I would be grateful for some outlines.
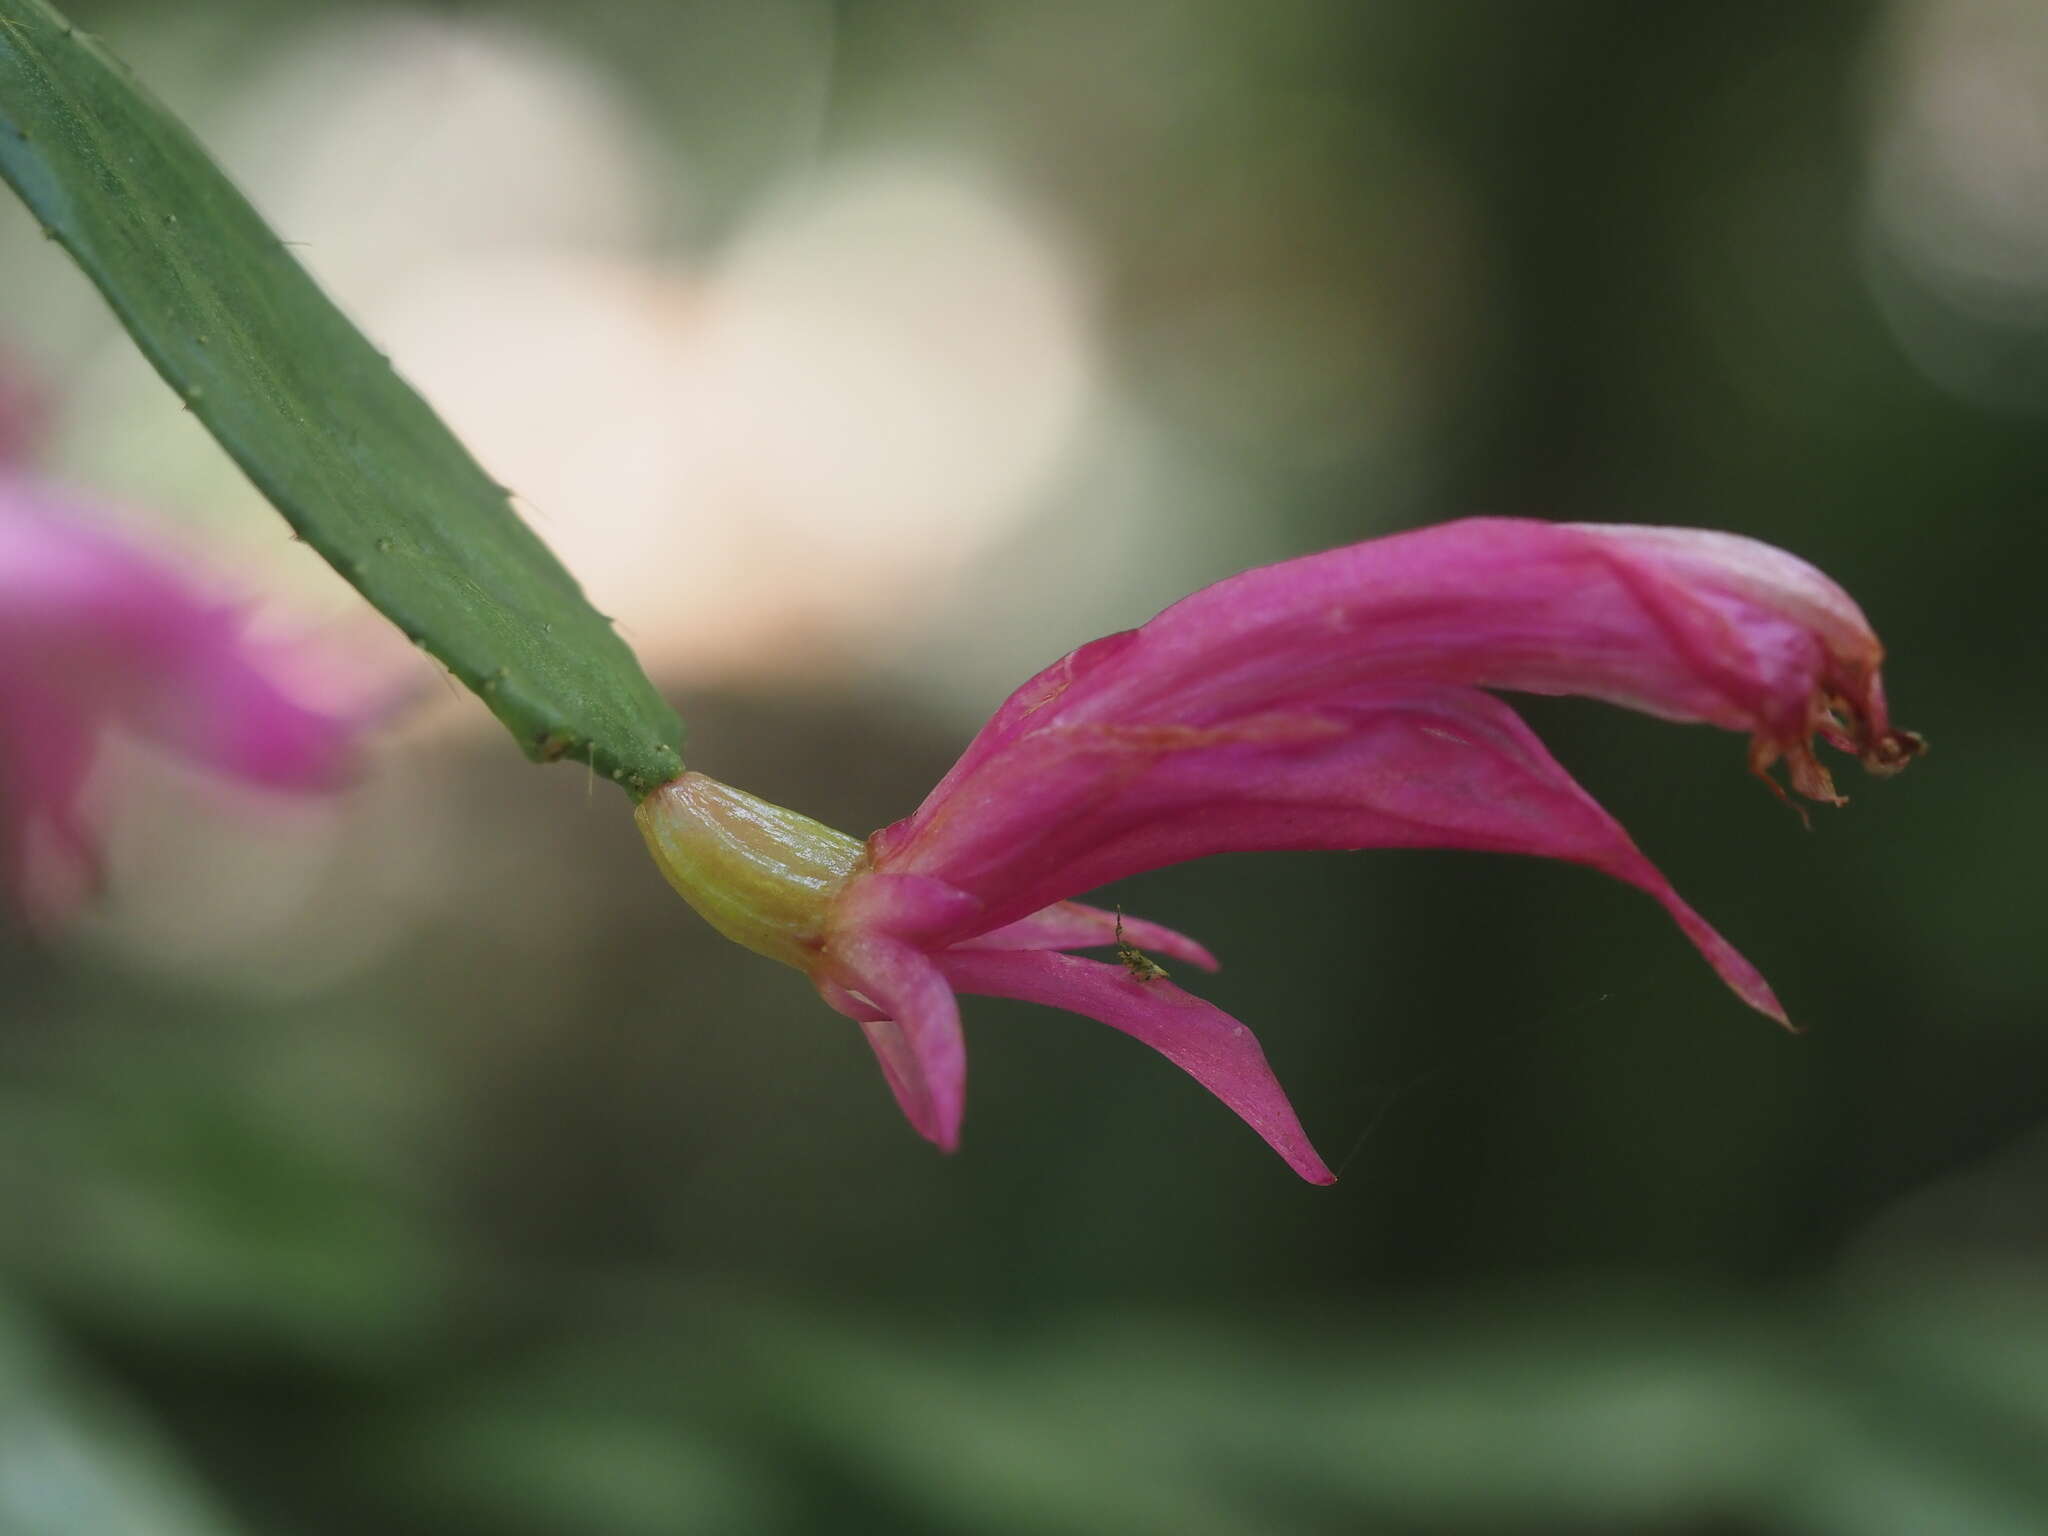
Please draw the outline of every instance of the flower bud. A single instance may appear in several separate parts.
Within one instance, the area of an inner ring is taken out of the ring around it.
[[[862,842],[803,815],[772,804],[696,772],[688,772],[652,793],[637,807],[636,821],[660,870],[685,901],[721,934],[764,956],[809,972],[816,965],[823,942],[827,909],[866,851]]]

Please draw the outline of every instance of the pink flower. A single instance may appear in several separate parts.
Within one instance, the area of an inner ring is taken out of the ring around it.
[[[1156,1048],[1219,1096],[1307,1180],[1331,1182],[1248,1028],[1166,979],[1142,950],[1212,970],[1211,954],[1194,940],[1147,923],[1124,922],[1120,965],[1064,953],[1118,943],[1114,916],[1068,898],[1139,872],[1215,853],[1268,849],[1461,848],[1539,855],[1593,866],[1652,895],[1740,998],[1782,1023],[1785,1014],[1761,975],[1690,907],[1488,687],[1597,697],[1660,716],[1747,732],[1757,773],[1782,759],[1799,794],[1839,802],[1811,744],[1816,733],[1885,774],[1905,764],[1921,743],[1890,725],[1878,673],[1882,649],[1853,600],[1821,573],[1785,552],[1732,534],[1676,529],[1470,519],[1241,573],[1182,600],[1144,625],[1080,647],[1013,693],[917,811],[865,843],[691,772],[643,801],[638,819],[663,871],[687,900],[726,935],[807,972],[828,1004],[861,1024],[911,1124],[944,1149],[955,1146],[964,1104],[965,1058],[956,993],[1021,998],[1093,1017]]]
[[[117,723],[196,762],[251,784],[292,791],[338,785],[354,725],[296,701],[278,687],[282,659],[266,655],[245,638],[239,613],[205,594],[171,564],[91,521],[87,514],[26,474],[16,458],[0,457],[0,901],[41,926],[61,918],[97,875],[97,851],[80,802],[102,731]],[[17,454],[24,436],[9,396],[0,397],[0,450]]]

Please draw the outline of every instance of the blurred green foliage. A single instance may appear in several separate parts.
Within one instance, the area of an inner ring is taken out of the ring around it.
[[[860,1042],[793,977],[729,949],[666,900],[624,817],[487,744],[411,757],[328,872],[347,891],[416,855],[419,888],[375,961],[297,989],[149,962],[101,941],[0,954],[0,1263],[11,1298],[4,1414],[70,1446],[79,1478],[143,1514],[70,1530],[177,1530],[187,1486],[208,1486],[247,1531],[302,1533],[1072,1532],[1923,1536],[2048,1530],[2048,947],[2039,940],[2039,507],[2048,461],[2039,415],[1963,398],[1914,365],[1873,293],[1870,96],[1909,9],[1826,3],[1361,6],[873,0],[832,7],[597,0],[574,9],[510,0],[442,12],[517,21],[574,49],[691,157],[704,198],[669,238],[713,249],[765,181],[825,147],[939,136],[999,160],[1095,250],[1114,368],[1272,547],[1300,549],[1469,511],[1717,524],[1811,556],[1858,594],[1891,646],[1890,693],[1932,756],[1805,834],[1742,774],[1740,742],[1565,703],[1527,706],[1545,737],[1692,899],[1761,964],[1809,1034],[1789,1039],[1745,1016],[1639,897],[1569,869],[1451,855],[1233,858],[1135,880],[1119,899],[1212,941],[1228,966],[1205,993],[1255,1026],[1343,1183],[1300,1188],[1224,1112],[1158,1060],[1084,1021],[977,1001],[968,1143],[946,1161],[902,1129]],[[961,740],[930,700],[878,677],[862,690],[690,697],[697,767],[852,830],[907,812]],[[210,0],[174,26],[146,3],[77,5],[186,111],[308,23],[284,0]],[[0,1532],[39,1527],[12,1436],[0,1440]],[[1046,601],[1063,578],[1019,558],[1015,602]],[[830,38],[829,99],[790,61]]]

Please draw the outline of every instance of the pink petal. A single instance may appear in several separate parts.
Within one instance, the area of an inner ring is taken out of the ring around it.
[[[830,920],[833,932],[880,932],[928,949],[934,937],[977,927],[985,905],[972,895],[948,883],[927,876],[857,870],[833,901]]]
[[[330,789],[341,781],[358,721],[300,703],[281,683],[291,667],[244,636],[241,619],[169,562],[92,523],[90,517],[39,486],[0,472],[0,791],[7,843],[0,874],[12,903],[43,925],[65,914],[96,876],[96,851],[77,804],[101,731],[117,724],[139,732],[202,764],[250,783],[282,789]],[[30,861],[31,844],[49,848],[56,859]]]
[[[229,620],[208,632],[188,628],[183,653],[163,653],[154,668],[138,668],[137,687],[126,694],[125,724],[192,761],[252,785],[291,791],[330,791],[345,782],[357,725],[351,719],[312,708],[288,694],[275,678],[276,664],[239,635],[239,625]]]
[[[869,872],[859,872],[834,900],[831,917],[833,932],[881,932],[927,949],[942,947],[955,934],[972,931],[976,936],[961,942],[973,947],[997,949],[1062,949],[1108,947],[1117,942],[1118,914],[1076,902],[1060,902],[990,932],[983,932],[985,904],[964,890],[929,876]],[[1196,940],[1159,924],[1130,916],[1122,920],[1124,940],[1136,947],[1183,960],[1213,972],[1218,966],[1213,954]]]
[[[10,665],[75,696],[194,761],[248,782],[274,788],[314,790],[337,787],[344,775],[356,722],[306,706],[282,687],[283,659],[248,641],[240,615],[210,596],[174,565],[95,525],[89,516],[38,487],[0,477],[0,652]]]
[[[1596,539],[1612,550],[1628,554],[1631,567],[1655,569],[1678,588],[1709,602],[1740,603],[1779,616],[1818,636],[1832,655],[1874,667],[1883,655],[1866,616],[1848,593],[1814,566],[1786,551],[1754,539],[1722,531],[1665,526],[1573,524],[1563,526]]]
[[[1919,743],[1888,725],[1876,668],[1882,652],[1861,613],[1838,586],[1800,559],[1749,539],[1694,530],[1563,525],[1477,518],[1404,533],[1247,572],[1191,595],[1135,630],[1097,641],[1048,668],[1009,698],[915,815],[875,835],[876,868],[945,873],[908,855],[944,819],[1001,817],[1006,792],[987,780],[1038,734],[1073,727],[1207,730],[1320,705],[1360,688],[1395,683],[1432,683],[1592,696],[1672,719],[1708,722],[1756,736],[1758,766],[1789,757],[1795,787],[1822,799],[1833,794],[1806,741],[1838,698],[1854,718],[1842,735],[1880,772],[1899,767]]]
[[[1310,1143],[1251,1030],[1227,1014],[1165,980],[1140,981],[1120,966],[1044,951],[960,950],[943,952],[937,963],[958,991],[1033,1002],[1094,1018],[1147,1044],[1186,1071],[1236,1113],[1306,1181],[1326,1185],[1336,1181]]]
[[[960,942],[956,948],[1012,950],[1061,950],[1107,947],[1117,943],[1118,913],[1064,900],[1002,927]],[[1211,973],[1219,968],[1213,953],[1197,941],[1170,928],[1127,915],[1121,919],[1123,941],[1150,954],[1183,960]]]
[[[1099,638],[1071,652],[1013,691],[923,802],[926,809],[949,802],[957,789],[970,781],[978,769],[1015,740],[1057,719],[1063,699],[1077,684],[1101,672],[1114,671],[1119,658],[1139,640],[1139,631],[1130,630]],[[897,829],[886,828],[877,837],[889,837]],[[923,808],[911,820],[923,818]]]
[[[931,959],[913,945],[881,933],[857,932],[834,937],[819,987],[829,1004],[858,1020],[904,1113],[918,1132],[948,1152],[956,1149],[964,1107],[966,1057],[954,991]]]
[[[1747,731],[1790,698],[1804,704],[1823,661],[1823,643],[1809,631],[1807,610],[1785,613],[1765,602],[1732,603],[1744,585],[1703,582],[1701,547],[1683,562],[1664,561],[1638,532],[1505,519],[1470,519],[1383,538],[1243,573],[1189,596],[1152,619],[1114,661],[1061,701],[1060,719],[1213,721],[1242,711],[1381,681],[1427,681],[1599,698],[1673,719],[1701,721]],[[1720,548],[1769,549],[1752,541],[1719,534]],[[1780,550],[1768,553],[1811,571]]]
[[[19,674],[0,673],[0,905],[8,905],[35,929],[55,929],[101,881],[99,852],[81,814],[79,802],[95,753],[96,723],[68,697]],[[38,847],[49,857],[35,857]]]
[[[0,470],[27,458],[47,434],[50,403],[25,373],[12,366],[6,354],[0,354]]]
[[[929,868],[987,903],[982,921],[1015,921],[1061,898],[1144,871],[1216,853],[1270,849],[1441,847],[1528,854],[1586,864],[1643,889],[1659,901],[1727,983],[1752,1006],[1782,1021],[1783,1010],[1757,971],[1683,901],[1610,816],[1570,777],[1507,705],[1476,690],[1410,685],[1363,690],[1295,712],[1256,716],[1219,728],[1077,726],[1037,732],[1013,746],[977,777],[994,810],[977,818],[947,813],[898,855],[904,866]]]

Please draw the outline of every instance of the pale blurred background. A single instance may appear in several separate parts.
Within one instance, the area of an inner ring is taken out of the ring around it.
[[[0,948],[0,1536],[562,1536],[697,1533],[1935,1534],[2048,1529],[2048,1057],[2040,599],[2048,460],[2048,12],[2033,0],[1364,3],[1200,0],[485,0],[408,8],[330,0],[74,0],[70,7],[195,127],[302,257],[506,484],[683,711],[692,764],[859,833],[907,813],[1003,693],[1061,652],[1242,566],[1469,512],[1720,525],[1783,543],[1844,580],[1892,646],[1891,694],[1934,754],[1806,833],[1743,774],[1741,742],[1567,703],[1526,711],[1681,888],[1766,969],[1809,1034],[1780,1036],[1728,997],[1648,902],[1578,870],[1463,855],[1256,856],[1160,873],[1111,898],[1202,935],[1227,962],[1205,993],[1255,1026],[1342,1183],[1306,1189],[1194,1084],[1099,1025],[993,1001],[969,1004],[974,1077],[965,1148],[943,1160],[903,1126],[859,1038],[788,974],[715,940],[665,891],[610,788],[525,764],[486,713],[380,628],[239,478],[17,205],[0,204],[0,343],[37,368],[61,407],[45,469],[228,573],[267,631],[357,652],[414,697],[334,805],[242,799],[132,747],[110,754],[93,792],[110,837],[111,894],[59,945]]]

